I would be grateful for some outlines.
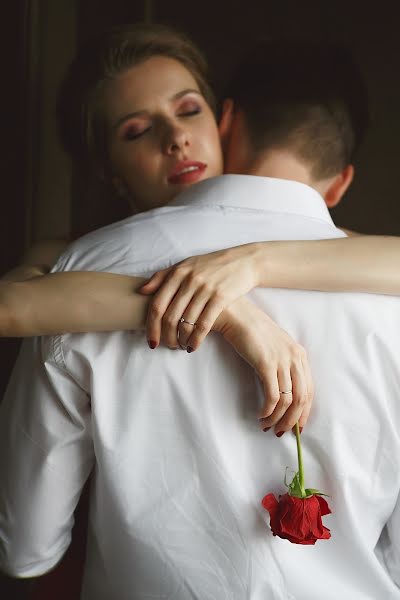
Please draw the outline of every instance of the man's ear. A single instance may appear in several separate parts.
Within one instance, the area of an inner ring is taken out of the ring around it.
[[[324,194],[325,204],[330,208],[335,207],[341,200],[351,183],[353,179],[354,175],[354,169],[353,165],[348,165],[335,177]]]
[[[218,127],[220,138],[223,145],[229,137],[230,132],[233,119],[234,111],[234,103],[232,99],[228,98],[223,101],[222,112]]]

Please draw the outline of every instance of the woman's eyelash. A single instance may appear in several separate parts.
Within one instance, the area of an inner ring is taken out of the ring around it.
[[[136,132],[129,128],[124,132],[123,137],[125,140],[130,141],[140,138],[142,136],[152,128],[148,127],[142,131]],[[187,117],[194,116],[202,112],[200,107],[197,107],[190,110],[185,111],[181,112],[179,116],[183,117]]]
[[[140,137],[146,133],[148,130],[149,132],[150,127],[138,132],[133,131],[129,129],[124,133],[124,139],[128,140],[128,141],[136,139]]]
[[[198,107],[191,110],[181,113],[181,116],[185,117],[188,116],[192,116],[200,113],[202,108]]]

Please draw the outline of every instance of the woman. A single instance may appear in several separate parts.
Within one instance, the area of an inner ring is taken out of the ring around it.
[[[194,182],[222,173],[222,157],[215,120],[212,113],[213,96],[205,77],[205,64],[190,42],[162,27],[124,27],[114,35],[113,47],[130,42],[133,51],[122,60],[113,58],[111,53],[98,62],[104,40],[100,40],[72,69],[61,96],[61,119],[64,142],[75,157],[112,184],[119,194],[130,199],[132,211],[141,212],[164,205]],[[385,240],[385,252],[376,263],[376,281],[362,275],[359,257],[370,244],[369,238],[318,242],[264,243],[250,244],[186,260],[155,275],[142,289],[143,294],[154,294],[165,280],[150,304],[147,322],[147,335],[150,348],[156,348],[161,339],[170,347],[185,346],[189,352],[197,349],[222,312],[255,286],[286,287],[292,286],[307,289],[358,289],[395,293],[399,290],[390,283],[390,261],[387,257],[397,245],[397,240]],[[143,326],[148,302],[146,296],[131,292],[144,282],[135,278],[99,273],[59,273],[44,277],[35,277],[50,268],[62,248],[50,245],[34,249],[26,258],[24,266],[6,276],[0,289],[1,299],[0,331],[5,335],[36,335],[66,331],[88,331],[137,328]],[[276,425],[276,431],[286,431],[299,419],[302,427],[307,419],[312,393],[312,388],[304,356],[300,359],[286,335],[269,322],[269,337],[274,347],[271,362],[277,366],[264,383],[267,395],[274,401],[266,405],[260,417],[271,417],[262,426]],[[169,158],[165,159],[164,143],[172,136],[178,138],[186,132],[190,133],[193,154],[206,168],[194,166],[185,172],[171,172]],[[153,103],[153,81],[158,81],[165,69],[169,80],[188,81],[188,88],[164,105]],[[293,384],[293,407],[285,414],[278,390],[291,389]],[[322,258],[332,261],[333,252],[336,258],[327,265],[340,271],[341,277],[333,280]],[[82,112],[85,116],[81,137],[72,136]],[[308,399],[306,409],[301,410],[305,388]],[[131,115],[131,105],[144,109]],[[138,96],[139,83],[146,93]],[[382,273],[380,260],[387,266]],[[179,323],[183,314],[187,323]],[[136,74],[130,77],[134,66]]]

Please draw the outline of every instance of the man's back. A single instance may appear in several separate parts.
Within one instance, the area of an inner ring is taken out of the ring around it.
[[[283,478],[286,466],[296,468],[295,440],[289,433],[279,440],[271,433],[261,433],[256,419],[262,396],[255,374],[218,335],[211,334],[194,354],[164,349],[148,350],[143,334],[123,333],[57,336],[44,341],[47,375],[60,405],[54,410],[54,398],[43,393],[38,418],[24,427],[27,447],[43,433],[43,421],[52,424],[41,442],[48,452],[46,463],[50,469],[64,473],[65,481],[58,491],[52,482],[51,493],[58,501],[42,535],[42,547],[53,547],[54,558],[68,542],[66,517],[94,460],[94,469],[84,599],[169,598],[180,600],[293,598],[304,600],[317,598],[355,600],[399,598],[399,554],[394,543],[379,544],[379,556],[384,546],[391,575],[374,552],[385,523],[390,522],[389,535],[393,535],[399,510],[400,475],[398,470],[400,409],[395,393],[400,384],[400,368],[396,363],[400,348],[399,302],[397,298],[255,289],[250,297],[308,350],[316,389],[313,411],[302,438],[307,484],[328,493],[333,514],[324,519],[333,537],[312,547],[296,546],[272,536],[260,500],[267,492],[284,493]],[[201,185],[216,192],[204,202],[200,199],[201,186],[192,192],[193,206],[171,207],[118,224],[77,243],[57,268],[76,269],[87,268],[145,275],[189,255],[259,239],[276,239],[340,237],[319,198],[309,187],[283,182],[244,177]],[[32,494],[33,516],[40,512],[40,492]],[[30,466],[42,475],[43,467],[33,451]],[[26,552],[26,562],[41,551],[35,545]],[[14,380],[9,394],[17,395],[21,383]],[[246,189],[246,199],[238,193],[237,182]],[[91,414],[88,407],[87,393],[91,399]]]

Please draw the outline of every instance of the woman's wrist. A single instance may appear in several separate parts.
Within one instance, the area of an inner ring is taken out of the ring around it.
[[[309,270],[309,260],[307,247],[303,241],[274,241],[258,242],[254,259],[256,272],[260,287],[279,288],[277,287],[290,288],[302,287],[301,283],[304,277],[307,278],[307,274]]]
[[[270,283],[271,275],[270,275],[273,267],[274,255],[272,244],[271,242],[257,242],[251,245],[254,246],[252,257],[255,281],[256,281],[255,287],[269,287]]]
[[[242,325],[243,316],[242,309],[251,302],[247,299],[243,297],[238,299],[221,312],[219,316],[216,320],[212,328],[212,330],[217,332],[221,334],[225,337],[230,329],[234,326]]]

